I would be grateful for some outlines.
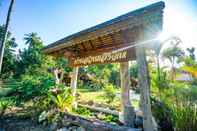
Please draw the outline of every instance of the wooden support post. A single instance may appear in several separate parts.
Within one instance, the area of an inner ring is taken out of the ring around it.
[[[134,122],[135,114],[133,107],[131,105],[129,91],[130,86],[129,81],[130,83],[129,67],[129,62],[124,62],[120,63],[120,68],[121,84],[121,97],[122,109],[123,117],[123,121],[126,126],[130,126],[132,127],[134,126]]]
[[[77,81],[78,71],[78,67],[74,67],[73,70],[71,77],[71,82],[72,94],[74,98],[73,105],[76,109],[77,105],[77,104],[75,100],[77,87]]]
[[[142,46],[137,46],[136,48],[136,52],[138,67],[138,79],[140,88],[141,98],[140,102],[142,111],[143,111],[143,125],[144,131],[154,131],[154,127],[152,119],[151,107],[150,96],[150,83],[148,69],[148,65],[146,59],[145,48]]]

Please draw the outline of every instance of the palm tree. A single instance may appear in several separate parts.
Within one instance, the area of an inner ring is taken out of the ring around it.
[[[26,41],[25,44],[29,46],[31,48],[38,47],[42,46],[42,42],[40,38],[41,37],[38,37],[37,33],[31,32],[33,33],[25,34],[24,40]]]
[[[7,19],[6,17],[5,31],[3,38],[0,45],[0,72],[1,74],[2,64],[3,58],[5,45],[8,32],[8,28],[10,21],[11,14],[14,3],[15,0],[11,0],[10,5],[8,10]]]

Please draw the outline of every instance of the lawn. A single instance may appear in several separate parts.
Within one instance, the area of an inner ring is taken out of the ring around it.
[[[104,96],[105,92],[102,90],[93,90],[85,88],[81,88],[79,89],[78,90],[78,103],[87,105],[92,106],[107,108],[112,109],[110,110],[115,110],[119,111],[121,110],[120,95],[120,89],[116,89],[116,92],[117,94],[115,98],[112,102],[108,102],[108,99]],[[134,107],[137,108],[139,107],[139,101],[137,100],[132,100],[131,102]]]

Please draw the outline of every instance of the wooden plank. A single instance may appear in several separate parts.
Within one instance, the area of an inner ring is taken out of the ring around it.
[[[93,50],[95,47],[93,45],[91,40],[87,41],[89,42]]]
[[[84,51],[88,51],[87,50],[83,42],[81,43],[80,43],[83,48]]]
[[[108,53],[102,53],[96,54],[82,57],[77,57],[69,60],[71,66],[83,66],[95,64],[112,63],[121,62],[130,61],[128,60],[132,59],[133,53],[132,49],[123,51],[115,52],[109,52],[108,50]]]

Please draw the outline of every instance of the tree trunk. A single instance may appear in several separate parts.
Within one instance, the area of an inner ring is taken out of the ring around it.
[[[129,67],[129,62],[122,62],[124,63],[120,63],[120,68],[121,84],[121,99],[122,109],[123,117],[123,121],[126,126],[130,126],[132,127],[134,126],[134,122],[135,114],[133,107],[131,105],[130,100],[130,96],[129,91],[130,85],[129,81],[130,83]]]
[[[54,69],[53,72],[55,79],[55,84],[58,85],[60,84],[60,80],[58,76],[59,71],[57,70],[59,69]]]
[[[136,52],[138,67],[138,79],[141,92],[141,101],[140,99],[141,106],[143,113],[143,125],[144,131],[152,131],[154,130],[154,126],[152,120],[151,106],[150,99],[150,85],[148,69],[148,65],[146,59],[145,51],[144,47],[140,46],[137,46],[136,48]]]
[[[1,75],[2,65],[4,53],[4,50],[7,37],[8,32],[8,28],[10,21],[11,14],[14,3],[14,0],[11,0],[11,1],[8,11],[6,22],[5,28],[5,32],[1,42],[0,45],[0,73]]]
[[[76,95],[77,83],[78,69],[78,67],[74,67],[73,70],[72,74],[71,75],[71,82],[72,94],[73,98],[74,96],[73,103],[73,107],[76,108],[77,106],[77,104],[75,100]]]

